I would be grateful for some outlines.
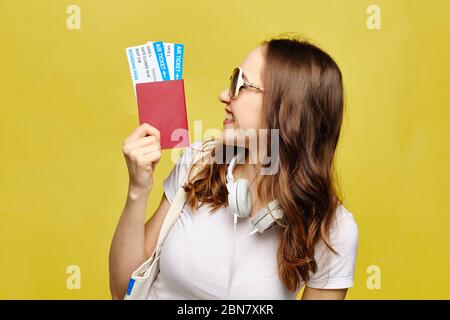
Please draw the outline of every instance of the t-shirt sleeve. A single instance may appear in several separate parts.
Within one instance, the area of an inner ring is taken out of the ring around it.
[[[163,189],[166,197],[171,205],[173,200],[180,185],[184,183],[187,174],[190,167],[191,163],[194,159],[196,152],[195,150],[200,148],[201,144],[201,140],[193,143],[189,146],[182,149],[182,155],[178,157],[174,165],[169,174],[163,181]]]
[[[353,287],[358,245],[358,227],[352,214],[342,206],[339,206],[335,221],[330,231],[329,240],[330,245],[334,248],[338,255],[330,251],[322,241],[316,246],[315,257],[317,265],[317,272],[311,275],[309,280],[305,285],[311,288],[326,289],[340,289]]]

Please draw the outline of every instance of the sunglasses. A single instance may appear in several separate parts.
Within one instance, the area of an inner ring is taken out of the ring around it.
[[[236,67],[233,71],[232,75],[230,77],[230,83],[229,90],[230,96],[233,100],[234,99],[238,96],[240,88],[246,88],[250,87],[258,90],[259,91],[263,91],[265,90],[261,87],[248,81],[244,80],[243,75],[244,77],[243,72],[241,68],[240,67]]]

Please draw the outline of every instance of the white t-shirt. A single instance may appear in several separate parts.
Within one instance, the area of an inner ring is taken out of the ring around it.
[[[238,218],[235,234],[233,215],[228,208],[223,207],[211,214],[209,205],[205,204],[194,212],[186,203],[176,223],[170,231],[161,249],[160,258],[160,271],[149,292],[148,299],[295,299],[304,284],[303,280],[299,290],[293,293],[286,289],[278,277],[277,266],[277,252],[278,246],[277,225],[261,233],[249,234],[253,229],[250,218]],[[310,276],[307,286],[313,288],[335,289],[352,287],[358,246],[358,228],[352,214],[341,205],[337,210],[335,223],[330,232],[330,240],[332,247],[341,255],[335,256],[322,242],[316,245],[315,257],[319,270]],[[168,201],[172,203],[179,185],[183,183],[193,157],[195,153],[188,148],[183,148],[183,155],[179,157],[169,176],[163,181],[164,191]],[[199,149],[201,140],[190,145]]]

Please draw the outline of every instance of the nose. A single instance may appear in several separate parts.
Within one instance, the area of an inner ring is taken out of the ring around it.
[[[223,103],[228,104],[231,102],[231,98],[229,93],[229,89],[227,87],[226,89],[222,91],[219,95],[218,99]]]

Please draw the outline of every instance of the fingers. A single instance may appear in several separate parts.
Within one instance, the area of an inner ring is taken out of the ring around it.
[[[159,161],[161,157],[160,132],[155,128],[145,123],[134,130],[125,140],[123,144],[123,152],[127,160],[127,165],[130,163],[134,163],[138,168],[142,168],[149,170],[154,167]]]
[[[159,142],[155,136],[147,136],[143,138],[139,138],[139,139],[135,141],[129,142],[124,143],[123,149],[126,154],[128,150],[132,150],[133,149],[147,146],[152,145],[156,145],[160,146]]]
[[[161,153],[161,148],[160,143],[156,142],[149,145],[144,145],[139,147],[133,146],[129,145],[131,144],[124,145],[123,149],[123,153],[126,155],[130,156],[130,158],[136,157],[138,155],[150,153],[154,152],[158,151],[157,152]]]
[[[159,162],[159,161],[161,157],[161,152],[158,150],[153,150],[153,151],[146,153],[141,153],[137,154],[136,158],[136,162],[139,167],[147,169],[152,165],[155,163]]]
[[[143,124],[136,128],[126,139],[124,143],[124,144],[136,141],[141,138],[143,138],[147,136],[155,136],[158,142],[160,141],[160,134],[159,130],[152,126],[146,123],[143,123]]]
[[[148,165],[154,162],[158,162],[160,160],[161,156],[161,152],[159,151],[155,151],[153,152],[147,153],[142,155],[143,160],[144,160],[146,165]]]
[[[159,147],[159,145],[153,145],[145,147],[137,148],[136,148],[129,151],[126,155],[132,162],[136,163],[139,167],[143,167],[143,168],[147,167],[153,163],[153,162],[157,162],[160,160],[161,156],[161,151]]]
[[[160,146],[158,145],[148,145],[150,146],[146,146],[138,148],[138,152],[141,154],[145,154],[143,155],[157,151],[160,151]]]

